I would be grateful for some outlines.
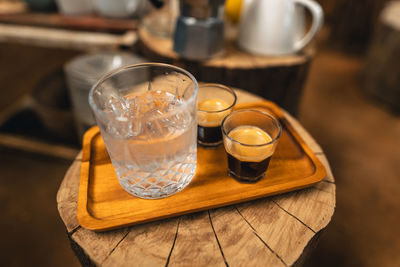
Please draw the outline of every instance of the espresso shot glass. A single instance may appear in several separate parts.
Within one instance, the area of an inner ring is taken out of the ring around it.
[[[231,113],[237,99],[236,95],[232,89],[224,85],[208,83],[209,84],[200,84],[199,86],[197,106],[198,130],[198,142],[201,146],[210,147],[216,147],[222,143],[222,138],[221,125],[224,118]]]
[[[233,112],[223,120],[222,127],[224,146],[227,153],[229,175],[240,181],[253,183],[258,181],[264,177],[269,165],[270,161],[282,132],[282,127],[278,120],[271,115],[261,111],[255,110],[246,109]]]

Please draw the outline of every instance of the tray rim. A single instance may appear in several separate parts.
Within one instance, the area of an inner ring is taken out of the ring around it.
[[[90,170],[90,161],[92,153],[91,146],[93,137],[100,133],[98,126],[94,126],[85,132],[83,140],[81,168],[78,194],[77,213],[77,218],[80,225],[86,229],[100,232],[144,223],[150,222],[197,212],[210,209],[227,206],[240,203],[294,191],[310,187],[323,180],[327,174],[325,167],[318,158],[309,146],[286,118],[281,109],[274,103],[267,100],[238,104],[236,109],[254,108],[263,106],[271,110],[276,117],[281,121],[296,140],[315,166],[315,170],[313,174],[302,179],[303,183],[300,185],[286,187],[292,183],[298,185],[297,181],[290,181],[273,186],[279,188],[262,196],[257,195],[239,199],[226,203],[222,203],[211,205],[205,208],[201,207],[187,211],[177,212],[170,214],[166,214],[163,216],[154,217],[150,219],[146,218],[140,218],[133,221],[130,216],[106,219],[100,219],[91,215],[87,208],[88,198],[88,189]],[[280,188],[284,184],[286,188]]]

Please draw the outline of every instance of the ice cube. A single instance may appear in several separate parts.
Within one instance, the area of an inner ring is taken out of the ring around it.
[[[107,121],[107,131],[114,136],[120,138],[129,138],[132,134],[131,128],[132,128],[131,124],[131,120],[128,107],[126,101],[122,98],[118,96],[114,95],[110,95],[105,107],[104,111],[108,118]]]
[[[141,123],[139,105],[139,101],[137,96],[133,98],[133,100],[125,98],[127,108],[129,111],[129,117],[131,121],[130,128],[132,137],[133,136],[138,136],[141,132]]]
[[[180,111],[174,112],[164,120],[165,124],[170,128],[170,131],[173,131],[185,129],[190,125],[191,121],[191,117],[188,111],[181,110]]]
[[[146,133],[147,133],[150,138],[161,138],[166,136],[169,134],[169,130],[168,128],[163,121],[156,117],[152,116],[146,118],[151,118],[145,122]],[[156,113],[158,114],[162,111],[157,110],[152,113]]]
[[[108,102],[108,107],[112,110],[114,115],[117,117],[124,117],[126,118],[129,112],[128,111],[126,105],[126,103],[123,98],[116,96],[113,95],[109,97]]]
[[[186,115],[180,108],[180,100],[173,94],[169,92],[158,90],[154,90],[140,95],[131,94],[121,98],[115,97],[111,97],[108,103],[114,117],[109,119],[114,121],[114,127],[118,130],[120,136],[125,137],[136,137],[141,139],[156,138],[162,138],[174,133],[178,130],[185,129],[190,121],[190,115]]]

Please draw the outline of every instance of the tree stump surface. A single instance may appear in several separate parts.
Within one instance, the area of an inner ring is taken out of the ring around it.
[[[213,82],[220,83],[237,88],[241,88],[245,90],[263,97],[276,103],[287,110],[292,114],[296,114],[304,83],[307,76],[310,63],[314,55],[314,49],[310,46],[299,53],[282,56],[263,56],[248,53],[238,48],[235,43],[235,37],[237,34],[234,30],[228,31],[224,51],[220,56],[204,61],[193,61],[182,59],[173,50],[173,41],[169,38],[156,37],[143,27],[139,27],[138,31],[139,47],[142,54],[152,61],[163,62],[179,66],[187,70],[195,76],[200,82]]]
[[[386,106],[395,111],[400,112],[400,69],[398,66],[400,59],[400,1],[394,1],[387,4],[381,13],[379,21],[373,36],[372,42],[368,54],[364,78],[364,90],[370,95],[382,101]]]
[[[321,148],[298,122],[285,111],[285,116],[325,166],[328,174],[324,180],[312,187],[298,191],[239,204],[144,224],[98,233],[82,228],[77,219],[77,205],[81,158],[81,152],[76,158],[63,179],[57,195],[58,210],[66,227],[71,246],[79,259],[84,266],[230,266],[285,266],[300,265],[315,244],[320,232],[329,224],[335,208],[335,182],[327,160]],[[261,100],[261,98],[237,89],[238,98],[241,103]]]

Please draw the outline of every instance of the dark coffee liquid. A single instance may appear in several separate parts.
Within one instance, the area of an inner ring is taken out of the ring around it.
[[[267,157],[267,158],[259,162],[252,162],[242,161],[236,158],[229,154],[228,155],[228,166],[231,175],[238,179],[243,180],[250,182],[255,182],[262,178],[268,167],[271,157]]]
[[[212,127],[207,127],[199,125],[198,126],[198,139],[201,145],[202,144],[213,144],[220,143],[222,140],[222,133],[221,128],[220,126]]]

